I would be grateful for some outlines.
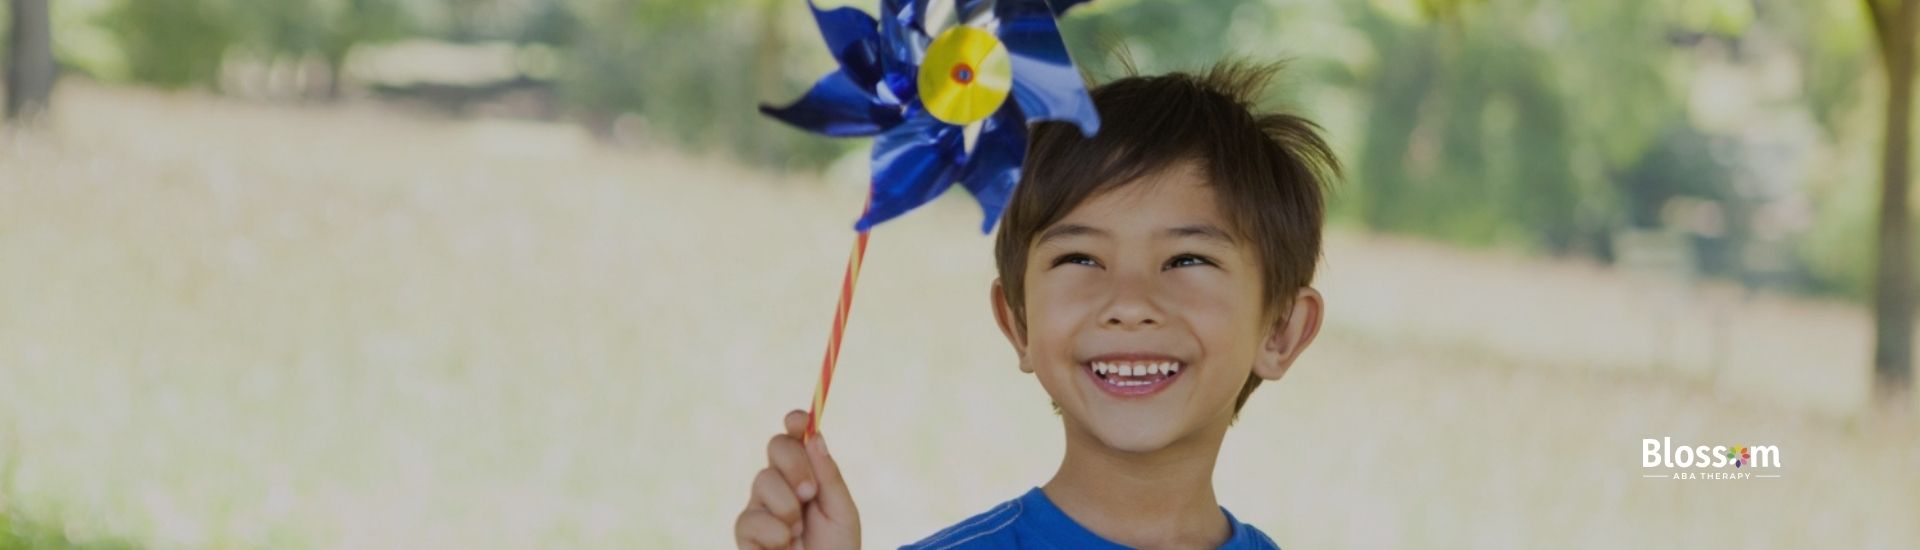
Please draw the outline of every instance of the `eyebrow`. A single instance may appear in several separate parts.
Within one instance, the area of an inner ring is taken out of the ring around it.
[[[1236,242],[1230,233],[1210,224],[1197,224],[1180,226],[1168,229],[1164,234],[1174,238],[1191,237],[1217,241],[1224,244],[1232,245]]]
[[[1178,226],[1166,230],[1163,235],[1168,238],[1179,238],[1192,237],[1215,241],[1232,246],[1236,242],[1230,233],[1214,225],[1202,223]],[[1044,231],[1034,243],[1037,247],[1051,240],[1077,236],[1087,236],[1111,238],[1111,233],[1103,229],[1081,224],[1059,224]]]
[[[1035,242],[1035,248],[1051,240],[1076,236],[1112,237],[1110,233],[1101,229],[1081,224],[1060,224],[1052,227],[1043,232]]]

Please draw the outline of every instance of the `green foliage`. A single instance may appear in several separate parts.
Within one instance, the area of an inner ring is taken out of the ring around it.
[[[1865,301],[1871,297],[1873,271],[1875,267],[1873,240],[1877,232],[1879,190],[1877,181],[1863,172],[1860,177],[1834,181],[1835,185],[1821,199],[1815,215],[1822,221],[1798,240],[1796,253],[1803,259],[1812,277],[1813,290]]]
[[[751,163],[766,166],[822,167],[856,145],[856,140],[831,139],[788,128],[761,116],[754,107],[761,103],[780,104],[797,99],[806,86],[832,68],[832,59],[821,50],[810,20],[795,17],[797,8],[804,15],[804,3],[773,0],[686,2],[663,0],[609,0],[576,4],[584,22],[574,43],[567,50],[568,59],[559,83],[565,100],[577,109],[604,119],[623,114],[638,115],[651,136],[664,138],[696,150],[723,149]]]
[[[1643,162],[1661,136],[1686,123],[1685,94],[1679,78],[1686,55],[1685,41],[1743,30],[1751,15],[1712,1],[1667,3],[1643,1],[1577,4],[1495,0],[1480,2],[1423,2],[1418,19],[1361,9],[1353,16],[1378,54],[1379,64],[1363,72],[1368,104],[1364,144],[1359,152],[1361,214],[1372,227],[1434,235],[1471,244],[1513,241],[1558,253],[1582,249],[1604,252],[1609,232],[1623,224],[1621,173],[1668,165]],[[1689,174],[1661,173],[1645,176],[1661,182],[1683,182]]]
[[[269,57],[300,57],[314,54],[336,69],[355,45],[403,37],[411,30],[403,0],[120,0],[99,17],[99,24],[115,36],[130,79],[163,87],[214,86],[218,81],[223,60],[233,48],[242,47]]]
[[[55,523],[39,521],[17,514],[0,511],[0,550],[118,550],[139,548],[134,544],[123,540],[75,538],[69,535],[66,529]]]
[[[1833,136],[1842,131],[1842,117],[1861,102],[1863,92],[1871,87],[1862,85],[1861,76],[1877,69],[1878,59],[1865,9],[1860,2],[1801,2],[1793,0],[1767,0],[1760,3],[1765,10],[1778,15],[1773,26],[1800,51],[1805,52],[1804,80],[1807,102],[1817,120]]]
[[[1115,77],[1124,74],[1122,62],[1130,62],[1144,73],[1202,66],[1229,55],[1234,44],[1217,38],[1220,30],[1228,27],[1236,17],[1262,17],[1266,5],[1238,0],[1192,0],[1180,2],[1136,1],[1127,2],[1093,2],[1084,10],[1077,10],[1060,24],[1076,63],[1086,72],[1104,77]]]
[[[100,23],[118,37],[130,76],[135,80],[167,88],[179,88],[197,85],[211,85],[217,82],[223,57],[235,40],[234,21],[211,0],[123,0],[103,15]]]
[[[328,60],[342,59],[355,44],[389,40],[403,36],[409,31],[408,16],[399,0],[248,0],[235,3],[236,24],[247,44],[270,54],[291,55],[317,54]]]
[[[1356,23],[1377,53],[1378,64],[1358,71],[1366,91],[1364,136],[1356,158],[1358,212],[1370,227],[1433,235],[1460,242],[1484,244],[1508,243],[1566,252],[1581,240],[1603,232],[1611,197],[1589,195],[1572,166],[1582,149],[1577,118],[1567,104],[1568,93],[1555,73],[1561,61],[1549,44],[1519,40],[1506,32],[1521,15],[1468,3],[1429,7],[1433,22],[1412,22],[1366,10],[1355,13]],[[1600,214],[1581,212],[1582,203]]]

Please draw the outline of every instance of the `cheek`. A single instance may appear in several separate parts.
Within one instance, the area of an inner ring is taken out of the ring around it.
[[[1231,325],[1243,323],[1250,317],[1249,311],[1257,313],[1259,298],[1257,288],[1250,288],[1248,281],[1215,273],[1171,278],[1166,297],[1181,311],[1181,316],[1193,324],[1203,334],[1227,334],[1221,330]]]
[[[1053,277],[1029,277],[1026,296],[1029,348],[1044,357],[1071,349],[1071,340],[1077,327],[1082,325],[1088,316],[1093,314],[1097,303],[1097,285],[1090,281],[1057,276]]]
[[[1256,353],[1260,336],[1260,318],[1262,303],[1258,282],[1248,279],[1209,274],[1176,279],[1168,295],[1209,356],[1236,363],[1246,363],[1249,368],[1252,354]]]

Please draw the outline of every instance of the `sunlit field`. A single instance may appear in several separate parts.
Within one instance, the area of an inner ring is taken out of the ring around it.
[[[758,172],[702,155],[603,146],[572,125],[449,120],[361,105],[297,107],[113,89],[63,83],[48,133],[0,140],[0,490],[0,511],[45,519],[75,538],[124,538],[159,548],[723,548],[782,412],[808,403],[862,189],[860,162],[822,176]],[[1330,306],[1327,331],[1285,380],[1260,388],[1228,438],[1215,479],[1223,503],[1289,548],[1920,548],[1920,429],[1869,409],[1870,319],[1860,307],[1500,251],[1469,251],[1334,228],[1319,281]],[[987,309],[992,254],[971,202],[950,197],[875,231],[824,428],[861,506],[869,547],[905,544],[1044,481],[1058,464],[1061,430],[1037,382],[1019,372]],[[1694,445],[1772,444],[1782,448],[1780,478],[1694,481],[1642,478],[1640,440],[1649,436]]]

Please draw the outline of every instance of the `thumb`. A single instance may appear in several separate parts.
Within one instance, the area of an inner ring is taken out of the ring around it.
[[[805,445],[814,478],[818,483],[818,491],[816,499],[823,513],[837,523],[857,522],[857,512],[851,495],[845,483],[840,470],[828,451],[824,437],[820,432],[814,432],[807,440]]]

